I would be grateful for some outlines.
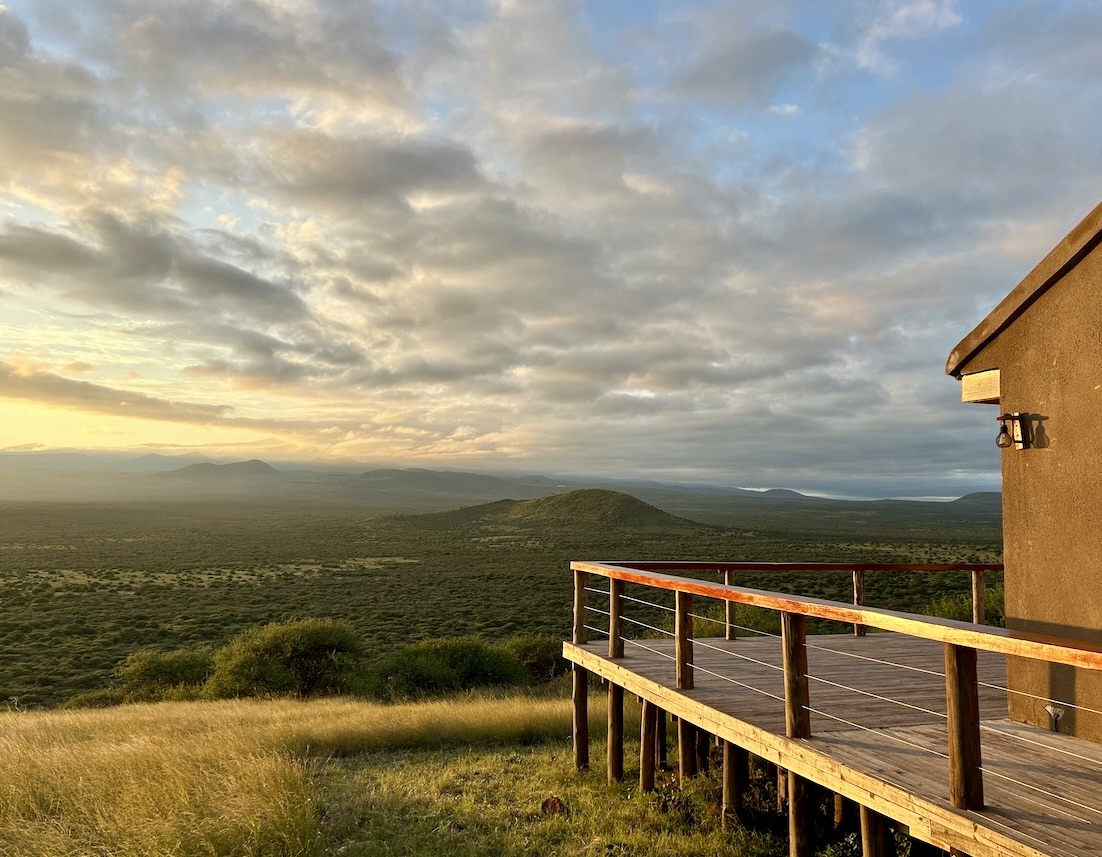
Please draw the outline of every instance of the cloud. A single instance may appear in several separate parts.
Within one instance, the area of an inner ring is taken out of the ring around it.
[[[763,32],[743,33],[737,26],[718,30],[727,34],[711,44],[702,57],[675,77],[674,86],[676,92],[732,106],[752,104],[768,105],[779,88],[797,77],[811,73],[815,61],[820,54],[817,46],[793,30],[781,26]]]
[[[758,2],[611,6],[570,2],[366,4],[186,0],[151,12],[136,0],[85,0],[0,13],[0,287],[7,396],[59,403],[104,418],[143,410],[154,419],[238,427],[276,437],[273,448],[440,463],[512,462],[536,469],[676,475],[811,488],[889,486],[997,483],[986,424],[955,401],[956,388],[940,374],[945,353],[1090,206],[1101,180],[1094,43],[1102,20],[1085,7],[1016,2],[992,11],[944,2],[848,3],[811,15],[804,4]],[[897,439],[923,422],[931,427],[907,445]],[[16,372],[15,348],[32,361]],[[76,379],[93,367],[100,385]]]
[[[72,380],[46,371],[26,371],[6,362],[0,362],[0,397],[32,401],[43,405],[68,407],[97,413],[164,421],[208,424],[222,420],[229,411],[228,407],[173,402],[131,391],[123,391],[92,383]]]
[[[892,73],[896,68],[896,63],[885,51],[885,44],[894,41],[924,38],[961,25],[963,18],[959,11],[957,0],[893,0],[877,6],[877,12],[864,28],[856,55],[857,64],[861,67],[880,73]]]

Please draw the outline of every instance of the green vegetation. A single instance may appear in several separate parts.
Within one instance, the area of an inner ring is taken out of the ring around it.
[[[279,623],[273,623],[239,634],[213,656],[213,668],[204,685],[205,694],[216,698],[269,697],[289,695],[304,699],[317,695],[335,695],[351,691],[356,681],[364,647],[353,627],[347,622],[319,619],[300,619]]]
[[[565,639],[571,624],[569,560],[599,558],[899,562],[1000,561],[998,518],[986,506],[697,497],[693,509],[681,494],[676,518],[613,492],[586,492],[423,516],[362,517],[360,505],[277,502],[8,503],[0,507],[0,642],[7,658],[0,679],[0,700],[20,707],[55,706],[77,694],[91,693],[108,702],[118,666],[140,649],[215,651],[239,634],[270,623],[310,618],[348,622],[375,661],[422,641],[471,635],[499,643],[521,634]],[[919,611],[943,595],[968,591],[966,574],[869,574],[866,585],[869,604]],[[830,598],[848,599],[848,574],[744,575],[740,584]]]

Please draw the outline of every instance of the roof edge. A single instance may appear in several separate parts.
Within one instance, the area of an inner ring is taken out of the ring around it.
[[[991,341],[1013,323],[1028,307],[1071,270],[1102,241],[1102,202],[1073,228],[995,308],[992,312],[953,349],[948,358],[945,373],[959,379],[962,373],[960,369]]]

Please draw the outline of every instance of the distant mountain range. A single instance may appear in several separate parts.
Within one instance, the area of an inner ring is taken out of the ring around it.
[[[548,497],[548,506],[499,507],[496,513],[517,516],[558,514],[553,497],[587,489],[604,489],[624,495],[657,512],[709,523],[739,519],[770,528],[838,522],[846,526],[862,526],[862,521],[955,518],[997,522],[1001,513],[1001,497],[996,491],[971,494],[949,503],[889,500],[879,501],[846,501],[810,497],[782,487],[761,491],[729,486],[604,479],[565,479],[542,475],[504,476],[469,472],[387,467],[356,472],[332,469],[282,468],[257,459],[218,464],[194,453],[178,456],[153,453],[136,458],[102,458],[78,452],[0,453],[0,501],[241,503],[307,506],[316,511],[339,510],[365,516],[443,512],[505,501],[530,501]],[[572,508],[561,513],[566,521],[579,510]],[[636,508],[638,523],[646,517]]]

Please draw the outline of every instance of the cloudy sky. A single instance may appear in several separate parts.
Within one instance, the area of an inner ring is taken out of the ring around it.
[[[467,469],[500,467],[792,488],[857,496],[948,495],[998,487],[995,408],[959,404],[959,384],[942,373],[948,352],[1102,196],[1102,3],[908,0],[830,2],[604,0],[5,0],[0,7],[0,448],[118,448],[288,459],[339,459]]]

